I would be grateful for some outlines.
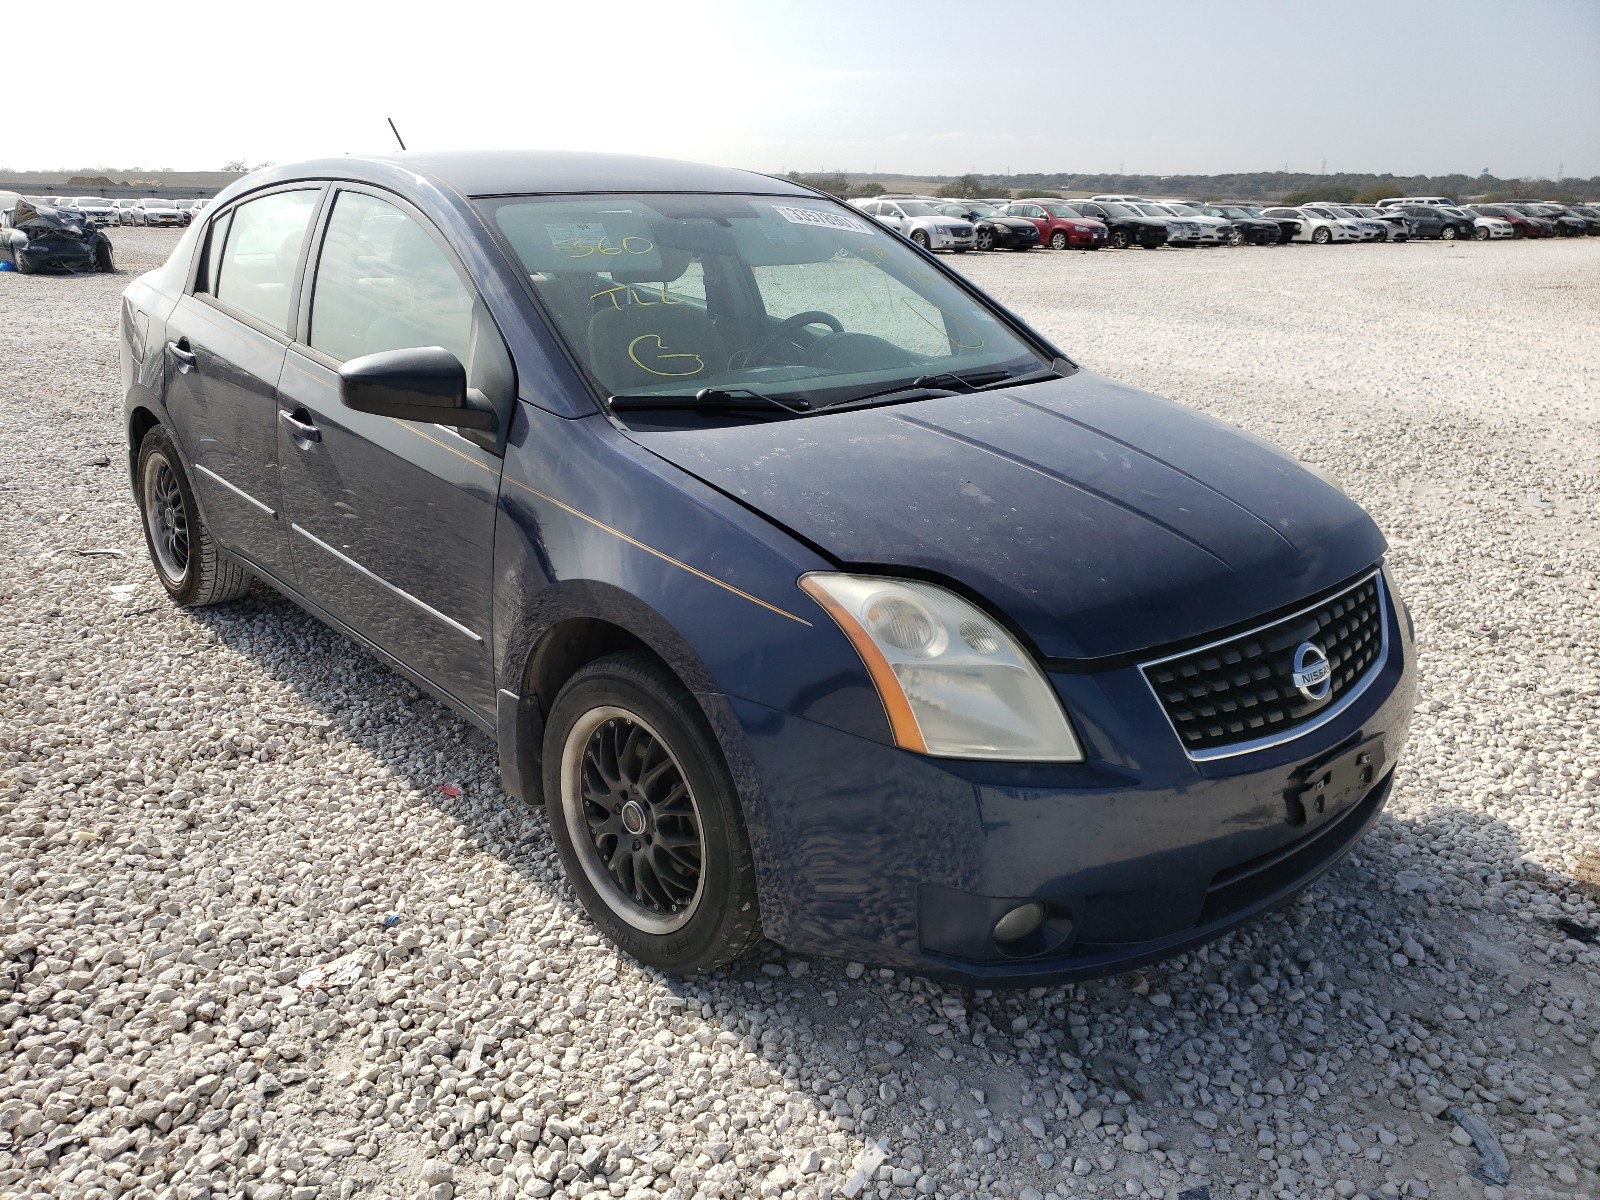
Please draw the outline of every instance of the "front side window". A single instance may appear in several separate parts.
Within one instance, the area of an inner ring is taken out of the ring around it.
[[[387,201],[367,194],[345,191],[338,196],[323,239],[313,286],[308,343],[338,361],[387,350],[440,346],[467,363],[474,299],[442,248],[419,221]]]
[[[213,291],[218,300],[279,330],[288,331],[290,296],[299,257],[319,194],[315,190],[278,192],[239,205],[233,212]]]
[[[814,409],[940,373],[977,373],[988,383],[1041,369],[1040,358],[983,305],[894,237],[848,209],[806,196],[654,195],[495,198],[478,202],[512,247],[560,334],[608,396],[692,396],[706,388],[802,398]]]

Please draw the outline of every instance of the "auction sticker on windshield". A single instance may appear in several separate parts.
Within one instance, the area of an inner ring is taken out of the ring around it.
[[[862,233],[874,232],[867,223],[841,214],[779,205],[772,205],[773,210],[787,221],[796,224]]]

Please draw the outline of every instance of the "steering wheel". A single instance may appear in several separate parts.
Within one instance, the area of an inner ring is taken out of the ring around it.
[[[801,329],[812,324],[822,324],[835,333],[843,332],[843,325],[837,318],[825,312],[810,310],[795,314],[783,320],[774,330],[747,353],[744,361],[749,365],[760,365],[774,349],[785,342],[800,349],[804,349],[792,337]]]

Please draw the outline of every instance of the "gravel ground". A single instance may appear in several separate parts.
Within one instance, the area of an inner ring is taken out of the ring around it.
[[[1096,369],[1238,422],[1333,472],[1387,529],[1422,644],[1422,704],[1388,815],[1357,853],[1296,903],[1213,946],[1119,980],[1021,993],[966,992],[855,964],[796,960],[771,947],[735,971],[685,984],[640,968],[599,941],[561,880],[542,820],[505,800],[487,740],[285,602],[261,591],[226,609],[187,613],[167,604],[147,565],[125,474],[113,326],[120,287],[173,245],[169,231],[118,230],[120,277],[0,277],[0,603],[0,1195],[233,1197],[853,1197],[857,1159],[880,1138],[888,1154],[859,1194],[883,1197],[1593,1197],[1599,1192],[1595,1073],[1600,1070],[1600,477],[1600,242],[964,256],[959,265]],[[301,973],[330,962],[338,984],[307,990]]]

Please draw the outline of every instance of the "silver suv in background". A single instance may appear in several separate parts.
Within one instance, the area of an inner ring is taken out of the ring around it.
[[[848,203],[902,234],[921,247],[931,250],[949,250],[960,254],[974,247],[976,227],[969,221],[946,216],[927,202],[909,199],[856,199]]]

